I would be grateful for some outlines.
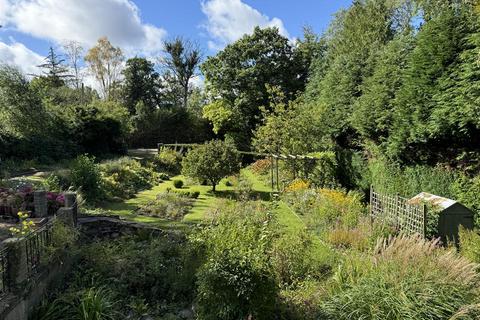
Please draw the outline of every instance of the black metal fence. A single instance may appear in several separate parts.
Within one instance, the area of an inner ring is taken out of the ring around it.
[[[16,241],[14,246],[6,246],[0,250],[0,301],[7,294],[11,292],[13,288],[20,283],[27,282],[33,278],[42,270],[42,259],[45,259],[46,248],[52,244],[52,236],[56,221],[61,220],[68,224],[75,226],[75,217],[74,213],[76,210],[76,201],[73,205],[65,210],[59,210],[57,214],[49,219],[44,225],[20,238]],[[25,277],[18,278],[17,276],[21,271]]]
[[[0,250],[0,298],[7,294],[11,290],[9,278],[7,273],[8,263],[8,251],[7,249],[4,249]]]

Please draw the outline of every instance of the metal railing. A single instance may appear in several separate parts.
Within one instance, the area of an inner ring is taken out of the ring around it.
[[[10,292],[11,288],[9,278],[7,273],[8,263],[8,251],[5,247],[5,249],[0,250],[0,298]]]

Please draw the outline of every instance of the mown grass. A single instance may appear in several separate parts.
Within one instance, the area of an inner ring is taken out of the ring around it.
[[[186,230],[194,225],[199,224],[205,221],[207,212],[215,207],[218,199],[232,197],[235,190],[234,187],[225,185],[226,179],[222,180],[213,193],[211,186],[195,185],[185,185],[181,190],[188,191],[197,191],[201,194],[194,203],[192,208],[182,221],[176,221],[168,220],[157,217],[150,217],[136,214],[135,210],[139,207],[155,199],[158,193],[165,192],[168,188],[175,189],[173,185],[173,180],[179,179],[186,181],[184,176],[178,175],[148,190],[139,192],[134,198],[119,202],[106,202],[98,206],[108,214],[117,215],[128,220],[155,225],[162,228]],[[278,201],[275,211],[279,222],[287,230],[293,232],[297,231],[305,227],[303,222],[283,201]],[[270,198],[271,188],[263,183],[250,169],[243,169],[241,174],[252,183],[253,192],[257,194],[259,198],[263,199]]]

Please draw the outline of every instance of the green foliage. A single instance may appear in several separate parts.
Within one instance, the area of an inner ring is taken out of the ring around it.
[[[181,169],[181,165],[182,155],[176,151],[172,149],[168,148],[162,148],[158,154],[155,157],[153,161],[157,171],[161,171],[166,172],[173,174],[178,174]]]
[[[466,257],[472,261],[476,263],[480,263],[480,235],[478,234],[478,230],[467,230],[461,226],[459,230],[459,235],[460,251],[462,255]]]
[[[61,220],[63,218],[60,217],[54,222],[50,236],[50,241],[49,245],[42,249],[46,250],[42,256],[42,263],[48,264],[52,263],[58,263],[63,261],[66,257],[70,257],[74,254],[75,246],[77,240],[79,236],[79,232],[74,228],[68,224],[69,222]]]
[[[105,195],[109,198],[130,198],[135,195],[138,191],[148,188],[159,182],[159,178],[152,168],[144,166],[138,161],[128,157],[123,157],[118,159],[102,162],[99,167],[102,178],[102,187]]]
[[[240,203],[222,208],[222,212],[212,224],[193,236],[192,240],[206,251],[206,261],[197,274],[198,293],[197,298],[197,307],[199,319],[242,319],[250,316],[254,318],[267,319],[272,318],[277,292],[273,268],[269,261],[267,253],[271,246],[275,228],[275,223],[271,214],[266,210],[259,210],[257,203]]]
[[[470,22],[460,6],[460,11],[453,5],[443,7],[438,14],[422,26],[416,36],[416,45],[408,57],[404,75],[403,83],[397,94],[392,133],[388,140],[388,154],[401,160],[414,162],[425,161],[431,162],[441,160],[446,161],[455,156],[456,150],[451,148],[458,140],[449,133],[438,133],[432,134],[432,126],[445,123],[451,117],[456,117],[455,113],[447,115],[441,110],[451,110],[455,108],[453,97],[444,95],[445,101],[436,100],[433,98],[446,89],[441,87],[442,78],[447,77],[454,71],[450,68],[456,69],[460,66],[456,62],[460,53],[464,50],[464,42],[471,29],[469,26]],[[442,118],[432,118],[433,113],[443,114]],[[445,149],[446,144],[449,152],[439,151]],[[464,145],[469,142],[464,141],[459,144]],[[465,107],[462,102],[462,109]]]
[[[390,163],[383,159],[372,159],[368,165],[371,182],[375,189],[392,194],[398,193],[401,197],[409,198],[421,192],[426,192],[449,198],[455,198],[456,193],[452,189],[453,184],[456,180],[457,175],[454,171],[440,167],[433,167],[421,165],[403,168],[395,164]]]
[[[125,101],[125,105],[131,114],[135,114],[137,103],[142,102],[149,110],[153,110],[158,106],[160,98],[159,87],[159,75],[154,68],[154,64],[145,58],[135,57],[127,60],[125,69],[122,72],[125,78],[122,90],[123,90],[123,98]]]
[[[470,178],[464,175],[459,175],[458,177],[452,185],[452,191],[457,201],[474,211],[475,215],[475,225],[480,227],[480,176],[476,176],[472,178]]]
[[[282,36],[277,28],[267,28],[263,29],[256,27],[251,35],[245,35],[234,43],[227,46],[215,56],[210,57],[200,66],[205,77],[207,92],[216,100],[221,101],[211,103],[206,111],[205,116],[212,120],[216,131],[221,130],[230,134],[241,147],[248,147],[252,131],[258,122],[256,117],[260,115],[260,106],[267,106],[269,94],[267,90],[267,85],[276,86],[287,96],[292,96],[306,84],[303,76],[308,65],[302,65],[300,62],[309,51],[302,50],[302,54],[296,55],[295,50],[286,38]]]
[[[180,189],[182,188],[184,184],[183,180],[175,179],[174,181],[173,179],[173,184],[175,188]]]
[[[298,233],[292,233],[282,234],[279,238],[275,240],[270,253],[274,270],[280,286],[284,288],[294,287],[299,283],[308,279],[312,280],[314,279],[318,280],[324,278],[329,274],[334,262],[334,254],[326,247],[315,242],[316,240],[312,234],[304,230]]]
[[[95,162],[95,158],[87,155],[80,155],[74,160],[72,162],[70,166],[70,174],[69,178],[73,187],[81,192],[84,196],[87,201],[92,202],[101,198],[102,197],[101,190],[101,176],[100,172],[99,167]]]
[[[150,202],[143,206],[138,209],[138,213],[144,215],[160,217],[168,219],[176,220],[180,220],[191,210],[193,200],[195,195],[198,197],[198,194],[189,194],[182,192],[165,192],[157,195],[155,200]]]
[[[214,192],[216,186],[220,181],[224,177],[238,172],[240,168],[240,158],[235,148],[231,143],[218,140],[213,140],[197,147],[189,151],[182,161],[182,173],[187,176],[200,180],[208,180],[212,185]]]
[[[155,148],[159,142],[166,143],[174,143],[180,141],[185,143],[194,142],[202,142],[209,139],[212,136],[211,129],[206,120],[202,119],[198,112],[180,107],[158,108],[152,111],[142,103],[137,104],[136,114],[132,119],[133,126],[134,128],[128,138],[130,145],[141,148],[149,147]]]
[[[322,302],[323,318],[328,319],[448,319],[457,314],[469,314],[467,306],[473,304],[475,300],[478,277],[474,265],[454,252],[437,247],[435,243],[416,238],[399,237],[379,245],[372,258],[363,254],[351,254],[339,268],[329,284],[328,298]],[[471,311],[476,311],[475,306]]]

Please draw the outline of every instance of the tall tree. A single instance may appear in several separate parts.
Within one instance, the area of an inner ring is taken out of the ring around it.
[[[356,135],[351,125],[351,117],[356,100],[362,95],[362,83],[364,79],[372,74],[379,54],[383,48],[393,37],[392,21],[393,9],[387,5],[385,0],[356,0],[349,9],[340,12],[332,24],[326,38],[327,44],[326,60],[322,62],[316,70],[321,76],[312,75],[312,80],[307,87],[306,106],[314,116],[317,127],[323,128],[324,134],[331,138],[342,146],[350,147],[354,143]],[[314,94],[309,93],[313,90]]]
[[[267,28],[263,29],[256,27],[251,35],[246,35],[234,43],[229,45],[215,56],[209,58],[200,66],[206,81],[206,89],[213,102],[206,109],[205,117],[214,122],[215,127],[223,132],[232,135],[241,148],[249,148],[252,132],[259,122],[260,106],[269,106],[269,96],[267,85],[274,86],[280,89],[288,99],[292,97],[304,87],[304,66],[297,62],[294,50],[288,39],[280,34],[278,28]]]
[[[131,114],[135,114],[137,105],[140,101],[150,111],[154,110],[160,103],[159,81],[160,75],[154,70],[154,64],[148,60],[144,58],[135,57],[127,60],[125,69],[122,71],[124,77],[123,90],[123,98],[126,106]]]
[[[362,94],[356,101],[352,115],[352,124],[355,130],[359,132],[362,138],[373,141],[378,144],[384,141],[389,135],[391,128],[396,95],[402,84],[402,76],[406,66],[408,55],[414,47],[414,40],[413,36],[410,32],[409,34],[401,35],[388,43],[379,54],[373,74],[365,79],[361,85]]]
[[[75,88],[78,89],[80,88],[83,81],[83,76],[80,69],[80,65],[84,50],[80,43],[76,41],[72,40],[64,43],[63,47],[65,52],[66,58],[67,56],[69,66],[73,73],[73,83]]]
[[[201,59],[201,52],[197,45],[188,40],[187,40],[178,37],[173,40],[164,42],[165,54],[160,60],[163,67],[168,71],[165,78],[174,87],[172,88],[178,87],[180,90],[181,99],[183,108],[187,108],[190,86],[190,81],[194,76]]]
[[[419,31],[416,37],[416,45],[409,56],[401,87],[398,92],[395,103],[395,110],[391,135],[388,140],[388,152],[391,157],[399,158],[405,161],[436,161],[435,158],[438,154],[439,148],[444,149],[444,144],[430,138],[430,129],[429,120],[432,112],[437,106],[433,98],[439,91],[439,81],[451,65],[457,58],[462,49],[462,44],[465,33],[465,22],[455,6],[448,6],[440,13],[426,22]]]
[[[106,37],[103,37],[98,40],[96,45],[87,52],[85,59],[91,71],[99,83],[100,84],[103,97],[108,100],[111,94],[111,91],[120,78],[122,66],[124,59],[123,53],[119,47],[114,47]]]
[[[44,60],[46,62],[37,66],[38,67],[45,70],[41,72],[43,73],[43,77],[47,80],[49,86],[54,87],[59,87],[64,85],[66,79],[71,77],[68,68],[64,65],[65,60],[60,55],[56,54],[54,49],[50,46],[48,55]]]

